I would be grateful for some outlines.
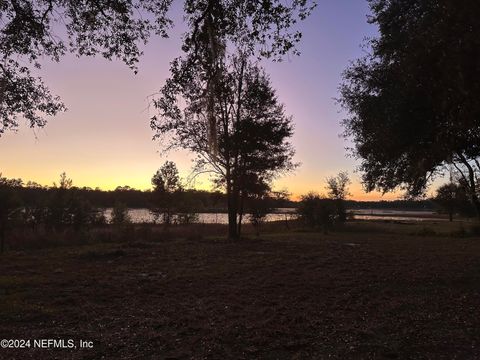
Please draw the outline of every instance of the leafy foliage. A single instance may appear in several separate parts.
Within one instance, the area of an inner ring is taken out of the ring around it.
[[[268,77],[257,65],[249,61],[241,54],[230,57],[220,64],[214,96],[214,102],[210,103],[205,77],[205,70],[202,64],[198,64],[194,67],[188,67],[188,61],[177,60],[172,65],[172,78],[168,80],[161,92],[163,96],[155,103],[161,115],[153,118],[151,125],[157,136],[169,141],[168,148],[184,148],[196,154],[195,173],[211,173],[217,185],[225,190],[227,194],[231,237],[237,237],[237,216],[242,214],[242,202],[256,186],[268,185],[274,177],[295,167],[292,161],[294,151],[288,140],[293,132],[291,118],[285,115],[284,108],[279,102]],[[212,111],[214,115],[214,132],[218,138],[218,151],[212,151],[210,141],[212,131],[207,120]],[[186,104],[182,109],[180,100]]]
[[[297,212],[298,212],[300,220],[306,225],[313,228],[322,228],[325,233],[332,227],[336,220],[336,208],[334,200],[323,197],[315,193],[311,192],[306,195],[302,196]]]
[[[326,180],[327,184],[326,189],[327,189],[329,198],[336,200],[341,199],[339,200],[344,200],[350,195],[348,187],[351,183],[347,172],[341,172],[336,176],[332,177],[328,177]]]
[[[248,199],[249,219],[254,228],[256,229],[257,235],[259,235],[261,226],[263,225],[266,219],[268,214],[273,210],[269,202],[268,193],[264,194],[256,194],[250,195]]]
[[[347,172],[340,172],[337,176],[333,177],[329,177],[326,179],[327,183],[326,189],[328,190],[328,197],[334,201],[336,206],[336,211],[339,222],[345,222],[347,217],[345,203],[346,198],[350,195],[348,187],[351,183]]]
[[[26,214],[28,221],[34,226],[42,222],[46,224],[48,228],[58,230],[71,226],[76,230],[80,230],[93,224],[98,224],[104,222],[101,210],[95,207],[74,188],[72,179],[68,178],[65,172],[61,173],[58,185],[54,183],[54,187],[50,189],[49,195],[47,199],[45,208],[42,204],[37,204],[33,207],[27,207]]]
[[[436,190],[436,194],[434,200],[445,212],[449,214],[450,221],[454,220],[453,219],[453,215],[458,213],[464,216],[471,216],[475,214],[475,211],[470,201],[469,202],[469,197],[465,187],[461,183],[455,182],[451,182],[441,186]]]
[[[480,25],[478,21],[480,8],[475,0],[465,1],[461,6],[448,0],[417,0],[411,1],[389,0],[369,0],[372,11],[370,22],[379,26],[380,36],[370,40],[370,54],[352,64],[344,73],[344,82],[341,87],[341,103],[349,112],[349,117],[344,121],[345,135],[354,141],[354,154],[362,159],[363,180],[367,191],[378,189],[385,192],[401,187],[411,196],[422,195],[430,181],[436,176],[443,173],[445,164],[455,164],[467,182],[469,195],[480,211],[477,184],[480,150],[480,66]]]
[[[181,194],[183,189],[176,164],[171,161],[166,161],[158,171],[154,174],[152,178],[154,205],[151,209],[152,214],[154,215],[155,219],[162,218],[162,222],[166,225],[170,225],[173,220],[173,216],[177,212],[177,208],[180,204],[181,200]],[[190,219],[187,216],[187,223]]]
[[[178,170],[174,162],[170,161],[166,161],[162,167],[156,172],[152,178],[152,184],[155,192],[164,193],[173,193],[182,189],[179,176]]]
[[[21,65],[16,61],[12,59],[4,60],[4,64],[0,64],[0,136],[8,129],[14,130],[18,125],[18,120],[20,116],[26,119],[30,127],[42,127],[47,123],[43,115],[54,116],[59,112],[65,110],[65,106],[60,102],[58,97],[51,95],[41,79],[33,77],[27,67]]]
[[[18,126],[18,119],[24,117],[31,127],[44,126],[46,122],[45,116],[52,116],[65,109],[59,98],[51,94],[40,78],[32,75],[31,68],[40,68],[42,58],[57,61],[68,52],[81,56],[91,56],[99,54],[108,59],[119,58],[135,71],[141,51],[139,45],[146,42],[152,32],[165,37],[171,22],[166,15],[172,0],[139,0],[135,1],[123,0],[102,1],[78,0],[53,0],[43,1],[21,0],[0,1],[0,57],[0,135],[7,130],[15,130]]]
[[[209,55],[203,60],[213,65],[217,62],[210,55],[219,55],[219,52],[212,51],[212,41],[215,40],[216,45],[225,46],[228,42],[236,46],[241,44],[242,49],[250,55],[257,54],[262,57],[271,57],[278,59],[291,50],[298,54],[295,46],[301,38],[301,33],[292,29],[299,20],[304,20],[316,6],[316,1],[298,0],[290,1],[287,5],[284,1],[276,0],[267,1],[247,0],[185,0],[185,14],[189,26],[189,30],[184,38],[183,50],[200,60],[200,55]]]
[[[7,130],[16,130],[20,118],[25,118],[31,127],[43,127],[46,122],[45,116],[53,116],[66,109],[58,97],[51,94],[41,79],[32,75],[32,68],[40,68],[42,59],[58,61],[68,52],[81,56],[93,56],[99,54],[107,59],[119,59],[136,72],[139,59],[142,53],[140,46],[147,42],[152,33],[167,38],[169,28],[173,25],[168,15],[173,0],[44,0],[40,1],[26,0],[0,1],[0,135]],[[192,61],[198,61],[206,54],[201,45],[217,39],[216,43],[237,42],[241,39],[252,53],[260,46],[259,55],[269,57],[277,57],[289,51],[296,52],[295,45],[301,38],[301,33],[290,30],[299,19],[304,19],[315,6],[315,2],[310,3],[306,0],[295,0],[287,4],[280,0],[267,1],[239,0],[184,0],[184,14],[190,30],[183,37],[183,50],[193,52]],[[204,59],[214,65],[218,52],[207,51],[211,56]]]
[[[125,225],[130,223],[131,221],[130,217],[128,213],[128,209],[126,205],[120,202],[116,202],[113,208],[112,207],[111,219],[111,223],[118,226],[119,225]]]

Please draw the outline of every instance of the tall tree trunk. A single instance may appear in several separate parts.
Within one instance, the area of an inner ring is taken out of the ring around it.
[[[230,240],[236,240],[238,239],[237,216],[237,210],[235,204],[234,206],[235,201],[232,196],[232,193],[228,198],[228,236]]]
[[[226,173],[226,183],[227,197],[228,219],[228,237],[230,240],[234,240],[238,239],[237,226],[237,207],[235,191],[232,185],[230,169],[227,166]]]
[[[242,201],[240,197],[240,184],[239,157],[239,153],[238,144],[234,149],[233,162],[233,167],[235,171],[234,175],[235,177],[232,187],[233,187],[233,196],[235,207],[235,224],[237,221],[237,214],[240,214],[236,231],[236,238],[240,237],[242,217],[243,213],[242,205]],[[242,54],[241,59],[241,67],[239,76],[238,81],[237,104],[235,119],[233,125],[235,129],[238,127],[241,120],[242,96],[242,90],[244,78],[245,59]]]
[[[239,203],[240,201],[238,212],[239,216],[238,221],[238,235],[240,238],[241,234],[241,230],[243,215],[244,202],[243,195],[243,191],[242,194],[239,198]]]

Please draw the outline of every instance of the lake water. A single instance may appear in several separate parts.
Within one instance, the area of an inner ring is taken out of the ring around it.
[[[228,224],[228,215],[225,213],[198,213],[198,223],[221,224]],[[153,223],[155,219],[151,212],[147,209],[129,209],[128,213],[130,217],[134,223]],[[296,219],[295,209],[276,209],[280,211],[266,215],[266,221],[280,221],[291,220]],[[105,215],[108,222],[111,218],[112,209],[105,209]],[[244,221],[249,222],[248,215],[244,215]]]
[[[378,220],[403,221],[448,220],[440,217],[435,213],[431,211],[414,211],[392,210],[362,209],[348,210],[353,213],[355,219],[364,220]],[[287,221],[297,219],[296,208],[279,208],[273,213],[267,214],[266,221]],[[129,209],[129,215],[134,223],[153,223],[155,219],[148,209]],[[226,213],[198,213],[200,223],[221,224],[228,224],[228,217]],[[105,215],[108,222],[111,218],[111,213],[112,209],[105,209]],[[249,221],[248,215],[244,215],[244,221],[247,222]]]
[[[400,221],[417,221],[419,222],[432,220],[439,221],[447,221],[448,219],[432,211],[408,210],[364,209],[356,209],[350,210],[354,215],[354,219],[365,220],[377,220]]]

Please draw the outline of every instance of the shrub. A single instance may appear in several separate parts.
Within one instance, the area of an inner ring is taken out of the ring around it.
[[[131,219],[128,213],[128,209],[126,205],[122,203],[117,201],[114,206],[112,210],[110,222],[115,225],[122,225],[131,223]]]
[[[258,237],[260,233],[260,228],[265,221],[267,216],[271,209],[266,199],[262,198],[255,198],[250,201],[250,210],[249,219],[256,232]]]
[[[337,208],[334,200],[322,197],[319,195],[314,193],[310,193],[304,196],[303,195],[298,210],[299,218],[307,226],[316,228],[321,227],[326,232],[335,222],[338,215],[336,210]]]

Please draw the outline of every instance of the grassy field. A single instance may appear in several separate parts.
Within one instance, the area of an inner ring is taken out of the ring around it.
[[[470,223],[427,222],[420,224],[373,222],[354,222],[330,234],[269,228],[267,234],[232,243],[217,236],[192,236],[200,230],[186,236],[148,232],[148,236],[132,241],[101,243],[27,250],[11,250],[2,256],[0,267],[0,337],[7,339],[68,339],[93,341],[92,349],[0,349],[0,359],[321,359],[480,359],[480,236],[470,235]]]

